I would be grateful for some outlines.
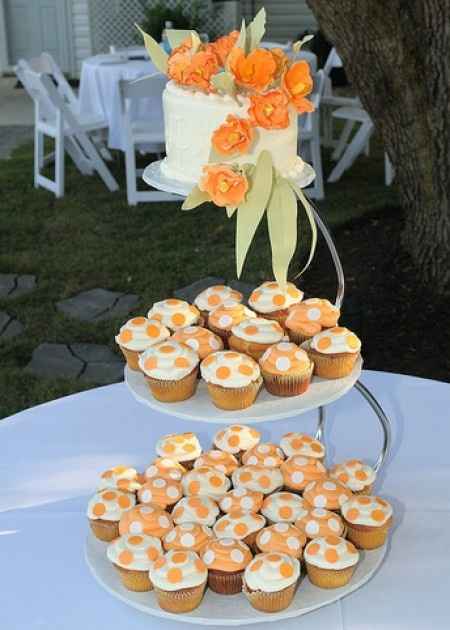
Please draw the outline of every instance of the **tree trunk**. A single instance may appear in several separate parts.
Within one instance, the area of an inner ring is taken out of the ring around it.
[[[379,131],[394,168],[405,215],[403,242],[417,267],[418,279],[439,294],[450,294],[450,0],[307,0],[322,30],[337,49],[350,79]]]

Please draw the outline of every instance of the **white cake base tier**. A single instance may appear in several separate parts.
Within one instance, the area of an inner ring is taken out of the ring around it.
[[[254,404],[247,409],[236,411],[228,411],[219,409],[213,405],[209,396],[206,383],[200,379],[195,395],[186,401],[174,403],[162,403],[153,398],[142,373],[125,367],[125,382],[135,398],[139,401],[160,412],[185,419],[211,423],[224,423],[237,420],[250,424],[259,422],[280,420],[298,415],[328,404],[338,399],[351,389],[360,376],[362,367],[362,359],[359,358],[351,374],[344,378],[332,380],[313,377],[310,387],[304,394],[293,397],[279,397],[271,395],[266,389],[262,388]]]
[[[334,602],[363,586],[374,574],[383,561],[386,551],[386,546],[372,551],[362,551],[360,560],[350,583],[344,587],[330,590],[318,588],[310,583],[306,576],[302,579],[292,603],[286,610],[276,613],[263,613],[252,608],[243,594],[226,596],[217,594],[208,589],[199,607],[190,613],[182,614],[169,613],[159,608],[154,592],[139,593],[131,592],[123,587],[117,571],[107,559],[106,554],[107,544],[96,539],[93,535],[89,534],[85,548],[85,558],[94,577],[105,590],[128,605],[150,615],[187,623],[203,625],[235,626],[277,621],[303,615]]]

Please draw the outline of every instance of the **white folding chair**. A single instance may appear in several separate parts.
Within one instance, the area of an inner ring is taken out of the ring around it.
[[[311,198],[319,200],[324,199],[324,193],[323,174],[321,152],[320,125],[320,113],[321,99],[323,95],[325,80],[324,72],[321,70],[314,75],[314,88],[309,98],[315,107],[315,111],[306,114],[299,117],[299,151],[306,159],[310,160],[315,171],[316,175],[312,185],[305,190]]]
[[[91,174],[94,170],[98,173],[110,191],[118,190],[118,184],[106,166],[89,136],[93,130],[88,123],[84,124],[79,121],[57,89],[52,79],[48,74],[37,73],[30,69],[27,62],[21,60],[16,69],[16,74],[33,100],[35,107],[34,185],[43,187],[60,197],[64,195],[65,174],[64,169],[64,154],[66,150],[82,174]],[[44,156],[44,143],[45,135],[54,138],[55,144],[54,160],[55,164],[55,180],[42,175],[41,170],[48,161]]]
[[[136,149],[142,153],[153,153],[160,154],[165,152],[164,122],[162,108],[162,94],[167,82],[165,75],[159,73],[132,81],[121,81],[120,85],[125,143],[125,157],[128,205],[135,205],[140,202],[179,201],[181,197],[167,192],[149,190],[141,191],[137,190],[137,178],[142,175],[143,169],[136,169]],[[139,120],[138,116],[139,104],[144,100],[149,101],[146,105],[146,120]]]

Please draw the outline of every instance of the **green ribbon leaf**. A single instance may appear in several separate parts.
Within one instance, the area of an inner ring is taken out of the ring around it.
[[[272,252],[272,267],[275,279],[283,289],[286,285],[289,265],[295,252],[297,243],[297,199],[287,180],[278,176],[272,191],[267,210],[268,229]]]
[[[264,8],[261,8],[247,28],[246,34],[247,46],[247,54],[253,50],[258,47],[265,33],[266,16],[266,12]]]
[[[167,75],[168,57],[167,53],[159,46],[155,39],[143,31],[139,26],[140,25],[135,24],[136,28],[138,29],[142,36],[144,40],[144,44],[149,55],[152,61],[159,71]]]
[[[230,206],[226,206],[226,211],[228,218],[231,218],[237,209],[237,207]]]
[[[191,31],[192,52],[194,54],[197,52],[201,45],[201,40],[197,32],[195,31]]]
[[[312,209],[306,197],[300,187],[299,187],[291,180],[288,181],[290,186],[297,196],[303,207],[311,229],[311,239],[309,255],[305,266],[296,274],[295,278],[300,277],[309,267],[313,259],[316,250],[318,233],[316,223]]]
[[[241,48],[244,52],[245,54],[246,50],[246,26],[245,21],[246,20],[242,19],[241,27],[239,36],[235,44],[236,47]]]
[[[314,38],[314,35],[306,35],[300,40],[294,43],[292,47],[294,53],[298,53],[301,49],[304,44],[310,41]]]
[[[167,29],[166,32],[169,43],[172,49],[176,48],[181,45],[183,41],[184,41],[191,36],[191,30],[181,29]]]
[[[210,201],[209,195],[205,192],[200,190],[198,186],[195,186],[182,205],[181,209],[186,211],[194,208],[206,202]]]
[[[224,71],[215,75],[211,78],[211,82],[216,89],[222,94],[227,94],[234,97],[236,92],[236,87],[233,75],[230,72]]]

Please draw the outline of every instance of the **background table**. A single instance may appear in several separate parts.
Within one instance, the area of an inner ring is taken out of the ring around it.
[[[120,384],[61,399],[23,412],[0,423],[0,528],[1,588],[0,627],[6,630],[96,630],[100,628],[136,630],[179,630],[183,624],[149,617],[126,606],[102,590],[91,576],[82,556],[88,526],[85,514],[88,497],[93,491],[100,472],[111,466],[123,463],[142,468],[153,458],[155,440],[164,433],[195,430],[203,446],[207,448],[217,427],[187,422],[156,413],[134,401],[124,385]],[[393,421],[393,449],[391,458],[378,480],[377,491],[392,502],[395,510],[395,525],[385,562],[379,571],[365,587],[337,603],[303,617],[276,624],[284,630],[357,630],[366,629],[425,630],[449,630],[448,596],[450,589],[450,460],[449,456],[450,428],[448,413],[450,406],[450,386],[443,383],[384,373],[364,372],[361,381],[373,391]],[[353,391],[328,408],[328,463],[356,456],[372,461],[380,446],[381,433],[367,406],[357,392]],[[313,431],[315,426],[315,413],[308,413],[298,419],[260,425],[264,440],[278,440],[281,434],[290,430]],[[270,629],[271,625],[259,624],[254,630]]]

